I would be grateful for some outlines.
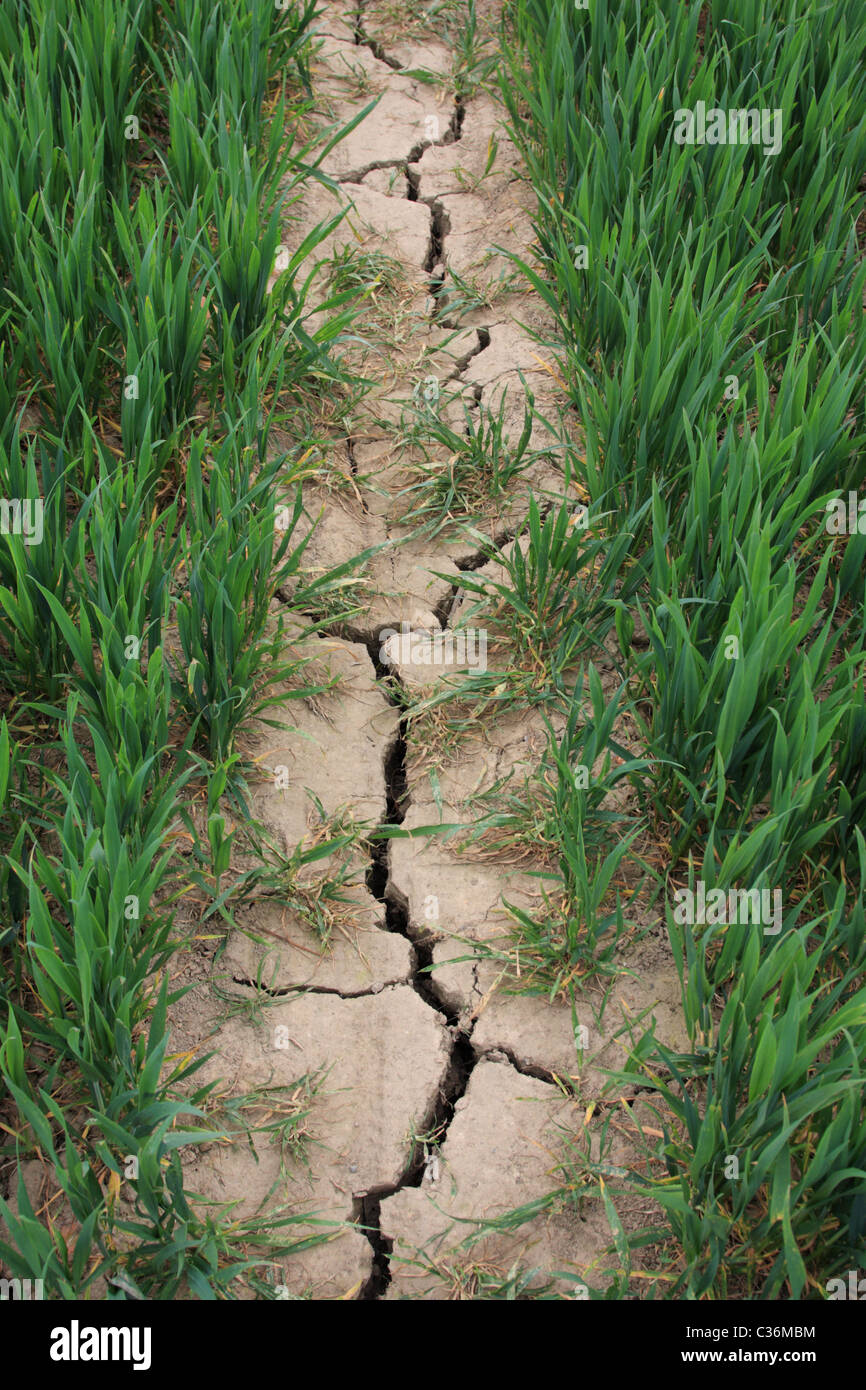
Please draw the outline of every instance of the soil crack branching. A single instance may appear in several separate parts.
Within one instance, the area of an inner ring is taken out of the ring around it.
[[[382,1232],[381,1215],[381,1201],[406,1188],[420,1188],[423,1184],[429,1154],[442,1146],[459,1102],[466,1093],[472,1072],[478,1060],[468,1034],[455,1029],[448,1068],[428,1111],[424,1117],[405,1169],[396,1183],[376,1187],[355,1200],[354,1219],[363,1230],[373,1250],[373,1266],[371,1275],[359,1296],[360,1301],[375,1301],[383,1296],[391,1282],[390,1257],[393,1251],[392,1241]]]
[[[476,345],[460,357],[456,358],[453,372],[441,383],[442,387],[461,380],[468,368],[471,361],[488,347],[490,342],[490,334],[484,327],[477,327],[475,331],[477,340]],[[436,292],[431,287],[431,294]]]
[[[393,70],[400,70],[402,65],[396,60],[388,56],[383,46],[379,41],[367,34],[364,28],[364,18],[363,13],[364,7],[363,0],[359,0],[354,13],[352,27],[355,46],[366,46],[377,60],[385,64]]]
[[[307,994],[326,995],[334,996],[344,1000],[350,1000],[372,996],[401,986],[404,982],[399,980],[378,983],[356,990],[341,990],[334,987],[304,984],[275,987],[267,986],[244,975],[236,975],[231,978],[234,984],[252,989],[258,994],[264,994],[273,999],[295,997]]]
[[[471,1044],[471,1028],[467,1031],[441,997],[431,975],[435,934],[411,934],[407,901],[390,880],[390,840],[386,839],[374,844],[366,880],[370,893],[385,906],[386,928],[403,936],[412,946],[411,985],[422,1000],[442,1017],[451,1040],[447,1069],[420,1127],[419,1136],[413,1143],[405,1170],[396,1183],[374,1188],[356,1200],[354,1218],[365,1233],[373,1251],[373,1270],[359,1297],[367,1302],[381,1298],[390,1284],[391,1243],[381,1230],[381,1200],[406,1187],[421,1187],[430,1146],[440,1147],[453,1118],[457,1103],[465,1093],[477,1056]],[[406,719],[402,718],[394,738],[385,752],[386,814],[381,828],[402,825],[408,806],[406,767]],[[378,634],[367,639],[367,648],[377,676],[391,704],[402,709],[400,680],[380,660]]]
[[[359,1301],[376,1301],[382,1298],[391,1282],[390,1257],[394,1244],[383,1235],[381,1229],[381,1197],[376,1195],[368,1194],[355,1201],[354,1220],[367,1238],[373,1253],[371,1274],[359,1294]]]
[[[359,491],[357,486],[358,476],[358,465],[355,453],[355,439],[350,434],[346,439],[346,448],[352,477],[355,483],[355,489],[360,501],[361,507],[365,514],[369,516],[369,507],[363,493]]]
[[[564,1089],[571,1093],[576,1093],[577,1088],[570,1076],[562,1075],[542,1066],[522,1060],[507,1046],[499,1043],[479,1052],[479,1061],[482,1057],[495,1061],[499,1055],[518,1073],[555,1087],[560,1091]]]
[[[390,839],[374,841],[366,881],[369,891],[384,906],[386,929],[404,937],[411,944],[413,963],[411,981],[415,991],[429,1007],[444,1016],[447,1023],[454,1023],[442,1001],[426,967],[432,965],[432,937],[427,934],[413,936],[410,930],[408,904],[402,894],[392,884],[390,876]],[[400,720],[395,736],[385,751],[384,768],[386,795],[386,814],[380,828],[402,825],[408,805],[406,762],[407,746],[406,742],[407,722],[405,717]],[[367,640],[367,648],[376,673],[377,680],[382,686],[391,705],[401,709],[402,685],[396,676],[379,658],[379,639],[377,635]]]
[[[448,214],[438,199],[420,199],[429,207],[431,215],[431,228],[428,254],[423,269],[429,274],[433,273],[435,267],[442,262],[444,254],[444,242],[450,227]]]

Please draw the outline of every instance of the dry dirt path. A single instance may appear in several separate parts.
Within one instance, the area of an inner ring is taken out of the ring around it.
[[[233,1096],[316,1077],[303,1164],[274,1143],[209,1149],[191,1158],[186,1181],[211,1201],[239,1200],[244,1213],[288,1204],[336,1222],[332,1241],[288,1259],[281,1275],[291,1294],[327,1298],[446,1298],[473,1292],[479,1270],[505,1275],[513,1264],[589,1279],[612,1238],[598,1192],[589,1187],[580,1209],[552,1211],[466,1247],[474,1223],[532,1203],[558,1185],[565,1140],[594,1144],[602,1118],[612,1119],[610,1162],[623,1161],[634,1133],[634,1115],[614,1098],[599,1103],[606,1067],[622,1062],[621,1023],[653,1006],[660,1036],[676,1039],[679,1026],[678,984],[672,962],[658,936],[644,943],[617,984],[600,1028],[588,998],[585,1018],[541,998],[508,994],[498,966],[471,957],[473,942],[493,941],[507,925],[501,899],[529,907],[539,896],[532,865],[461,859],[440,839],[396,839],[371,854],[360,842],[344,859],[349,905],[337,905],[325,952],[305,913],[268,898],[246,903],[222,952],[193,959],[200,980],[174,1011],[174,1049],[214,1050],[204,1076],[220,1076]],[[430,749],[428,727],[401,718],[400,694],[418,695],[430,685],[430,667],[405,662],[384,644],[383,629],[406,623],[428,635],[456,618],[461,572],[479,566],[478,546],[456,528],[425,538],[401,521],[414,466],[437,450],[400,437],[407,406],[426,391],[454,397],[449,416],[459,427],[464,408],[504,410],[507,434],[520,433],[528,384],[541,410],[555,409],[558,389],[528,328],[545,333],[544,310],[495,246],[525,255],[532,239],[531,200],[497,100],[481,86],[455,98],[456,47],[399,6],[362,3],[358,12],[326,4],[313,80],[321,122],[346,121],[375,96],[376,108],[324,162],[340,195],[312,185],[286,234],[292,251],[311,227],[347,203],[351,211],[316,254],[343,266],[377,266],[384,276],[350,360],[368,388],[331,434],[321,480],[305,489],[306,513],[319,520],[306,556],[309,571],[333,565],[370,546],[381,547],[365,567],[361,613],[347,626],[297,645],[339,683],[314,701],[291,702],[280,726],[247,729],[246,750],[262,772],[254,797],[256,814],[286,851],[323,833],[320,821],[363,828],[461,820],[470,794],[538,759],[543,722],[524,714],[490,722],[455,748]],[[479,529],[498,538],[518,534],[531,487],[539,494],[558,486],[556,450],[529,470],[501,504],[472,518]],[[495,23],[496,5],[479,5],[482,23]]]

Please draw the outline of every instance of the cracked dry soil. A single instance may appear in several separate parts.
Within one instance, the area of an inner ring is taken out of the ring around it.
[[[571,1010],[537,998],[506,994],[491,963],[471,958],[471,943],[489,941],[504,929],[502,898],[527,907],[538,898],[532,867],[460,861],[435,839],[380,841],[367,859],[353,852],[350,913],[335,929],[325,953],[303,918],[268,898],[245,903],[222,951],[190,960],[197,984],[173,1009],[174,1047],[212,1053],[199,1079],[220,1078],[233,1095],[315,1077],[304,1164],[282,1154],[277,1144],[214,1146],[189,1156],[187,1184],[211,1202],[237,1201],[243,1215],[287,1206],[334,1223],[330,1241],[284,1260],[280,1277],[292,1294],[326,1298],[450,1298],[464,1271],[478,1261],[505,1274],[516,1260],[547,1278],[584,1276],[612,1239],[599,1197],[589,1194],[578,1211],[551,1212],[466,1250],[471,1223],[523,1206],[559,1185],[554,1170],[566,1136],[594,1136],[584,1117],[606,1081],[601,1069],[622,1061],[613,1021],[578,1055]],[[454,56],[439,36],[415,32],[409,16],[397,35],[387,7],[362,0],[356,10],[325,4],[313,83],[324,121],[347,120],[375,94],[379,104],[324,162],[350,211],[316,254],[322,260],[349,247],[383,252],[401,265],[400,330],[368,335],[353,364],[370,386],[348,429],[333,438],[333,466],[351,479],[351,491],[306,486],[305,510],[321,518],[306,553],[308,569],[327,568],[374,544],[383,546],[367,565],[363,616],[353,628],[295,644],[340,682],[315,701],[294,701],[282,727],[251,726],[245,747],[263,772],[254,792],[254,812],[278,841],[292,847],[309,835],[314,796],[327,815],[350,814],[366,826],[427,824],[440,817],[424,756],[401,716],[400,694],[423,689],[423,673],[382,666],[379,634],[404,621],[424,630],[446,627],[459,605],[460,574],[484,562],[456,535],[420,540],[400,521],[407,455],[395,447],[395,426],[414,383],[432,374],[474,407],[505,403],[509,429],[522,426],[525,379],[542,410],[555,388],[522,324],[544,330],[543,305],[514,281],[509,263],[493,246],[525,253],[531,239],[531,200],[497,102],[487,92],[455,93],[449,82]],[[454,821],[471,789],[529,761],[540,748],[541,720],[509,718],[438,771],[441,819]],[[659,1037],[678,1041],[679,988],[673,964],[658,939],[635,954],[608,1007],[611,1021],[654,1010]],[[529,492],[550,478],[547,465],[525,473],[496,516],[475,519],[497,540],[518,535]],[[292,247],[339,206],[328,191],[312,184],[290,232]],[[450,273],[477,285],[480,303],[456,323],[447,318]],[[614,1128],[614,1152],[626,1155],[634,1132],[627,1105]],[[442,87],[421,84],[402,69],[441,72]],[[289,786],[276,787],[271,770],[287,767]],[[493,170],[484,177],[492,139],[500,142]],[[496,23],[497,4],[482,3],[481,18]]]

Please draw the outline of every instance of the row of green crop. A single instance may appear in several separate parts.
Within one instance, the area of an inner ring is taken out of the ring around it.
[[[268,704],[267,680],[292,679],[299,695],[309,691],[298,665],[283,661],[280,622],[271,612],[276,589],[299,571],[300,462],[272,447],[271,432],[306,379],[338,377],[327,348],[351,320],[343,300],[326,305],[325,328],[306,330],[306,257],[328,228],[309,237],[270,294],[267,286],[291,204],[318,170],[294,130],[305,112],[312,5],[224,0],[205,7],[186,0],[17,0],[0,14],[0,497],[39,507],[39,538],[7,509],[0,545],[0,1010],[0,1072],[6,1087],[2,1157],[18,1161],[12,1204],[0,1203],[10,1237],[0,1254],[15,1276],[43,1279],[48,1296],[70,1298],[107,1285],[110,1297],[232,1296],[238,1276],[261,1282],[261,1259],[246,1258],[242,1241],[262,1229],[200,1212],[184,1190],[179,1150],[222,1133],[209,1122],[214,1087],[195,1087],[196,1063],[168,1059],[169,963],[182,878],[175,850],[184,822],[207,888],[224,871],[232,839],[218,805],[227,785],[243,795],[233,744],[238,725]],[[77,1225],[73,1242],[34,1213],[20,1171],[34,1153],[52,1167]],[[204,835],[186,810],[194,780],[207,810]],[[340,578],[330,574],[295,596],[301,611]],[[270,1240],[305,1240],[291,1219],[270,1221]]]
[[[856,2],[827,7],[814,0],[725,0],[685,6],[674,1],[514,0],[503,93],[537,198],[537,256],[523,268],[554,314],[580,450],[573,453],[574,474],[589,500],[590,527],[617,555],[590,624],[596,642],[614,636],[651,767],[639,780],[670,843],[669,883],[778,890],[784,905],[782,935],[763,935],[759,926],[685,926],[667,912],[693,1051],[678,1058],[649,1037],[639,1049],[630,1079],[652,1077],[665,1101],[665,1125],[649,1190],[665,1210],[678,1250],[656,1288],[673,1297],[822,1295],[828,1277],[866,1264],[866,1127],[861,1096],[866,1037],[866,942],[862,901],[866,642],[862,534],[833,539],[825,528],[826,502],[864,484],[865,276],[857,234],[866,146],[866,15]],[[780,114],[780,143],[679,143],[675,133],[699,101],[725,112],[750,108]]]

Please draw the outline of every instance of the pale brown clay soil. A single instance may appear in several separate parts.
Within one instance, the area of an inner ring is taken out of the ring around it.
[[[577,1209],[560,1208],[467,1249],[472,1223],[527,1205],[563,1182],[557,1167],[568,1139],[596,1146],[602,1117],[610,1117],[611,1163],[628,1163],[644,1102],[624,1106],[615,1090],[601,1101],[606,1068],[624,1062],[622,1024],[652,1009],[659,1038],[682,1046],[678,979],[663,934],[656,930],[629,952],[599,1024],[596,1011],[610,979],[584,995],[588,1045],[578,1056],[571,1007],[507,991],[500,966],[472,958],[472,943],[495,941],[507,926],[501,899],[530,908],[540,894],[532,863],[463,856],[437,837],[395,840],[377,854],[361,841],[348,855],[349,900],[336,910],[327,949],[299,912],[271,898],[245,903],[224,945],[212,923],[182,962],[174,983],[195,985],[173,1010],[173,1052],[214,1053],[201,1074],[234,1095],[315,1076],[303,1163],[269,1142],[210,1147],[189,1156],[186,1183],[210,1202],[238,1201],[241,1214],[287,1205],[336,1222],[330,1242],[282,1261],[279,1275],[292,1296],[444,1299],[472,1294],[477,1269],[504,1275],[517,1261],[571,1296],[564,1274],[587,1279],[617,1261],[604,1254],[612,1236],[596,1184]],[[369,386],[347,426],[334,432],[330,479],[306,486],[306,511],[319,522],[305,557],[309,573],[335,564],[374,544],[383,546],[365,568],[361,611],[348,625],[297,645],[340,681],[330,691],[272,715],[280,727],[250,726],[241,742],[262,776],[253,786],[254,812],[287,851],[315,835],[319,811],[368,828],[401,821],[404,828],[463,819],[466,798],[509,770],[536,762],[544,740],[540,713],[488,721],[436,760],[401,719],[394,693],[423,694],[431,668],[398,665],[389,681],[379,658],[382,627],[436,630],[456,614],[460,573],[481,558],[456,527],[425,541],[400,525],[409,460],[397,437],[402,405],[428,376],[472,402],[496,406],[505,389],[511,430],[522,423],[525,379],[543,412],[562,398],[544,351],[521,325],[545,332],[545,309],[492,246],[529,254],[532,198],[496,98],[483,88],[456,102],[451,77],[455,55],[434,31],[413,31],[412,11],[362,2],[360,16],[338,3],[325,5],[313,81],[323,123],[347,120],[374,96],[382,98],[371,114],[324,162],[341,195],[311,183],[285,234],[290,249],[343,202],[351,211],[316,255],[323,259],[347,247],[384,253],[400,264],[395,289],[372,306],[364,338],[348,355]],[[520,478],[503,506],[473,519],[488,535],[516,535],[526,510],[527,486],[541,491],[555,481],[555,459]],[[487,299],[452,327],[432,319],[439,293],[454,269]],[[437,87],[400,74],[401,67],[442,73]],[[500,141],[493,171],[482,179],[493,137]],[[640,1223],[648,1213],[625,1203],[626,1223]],[[479,6],[485,21],[497,19],[492,4]]]

